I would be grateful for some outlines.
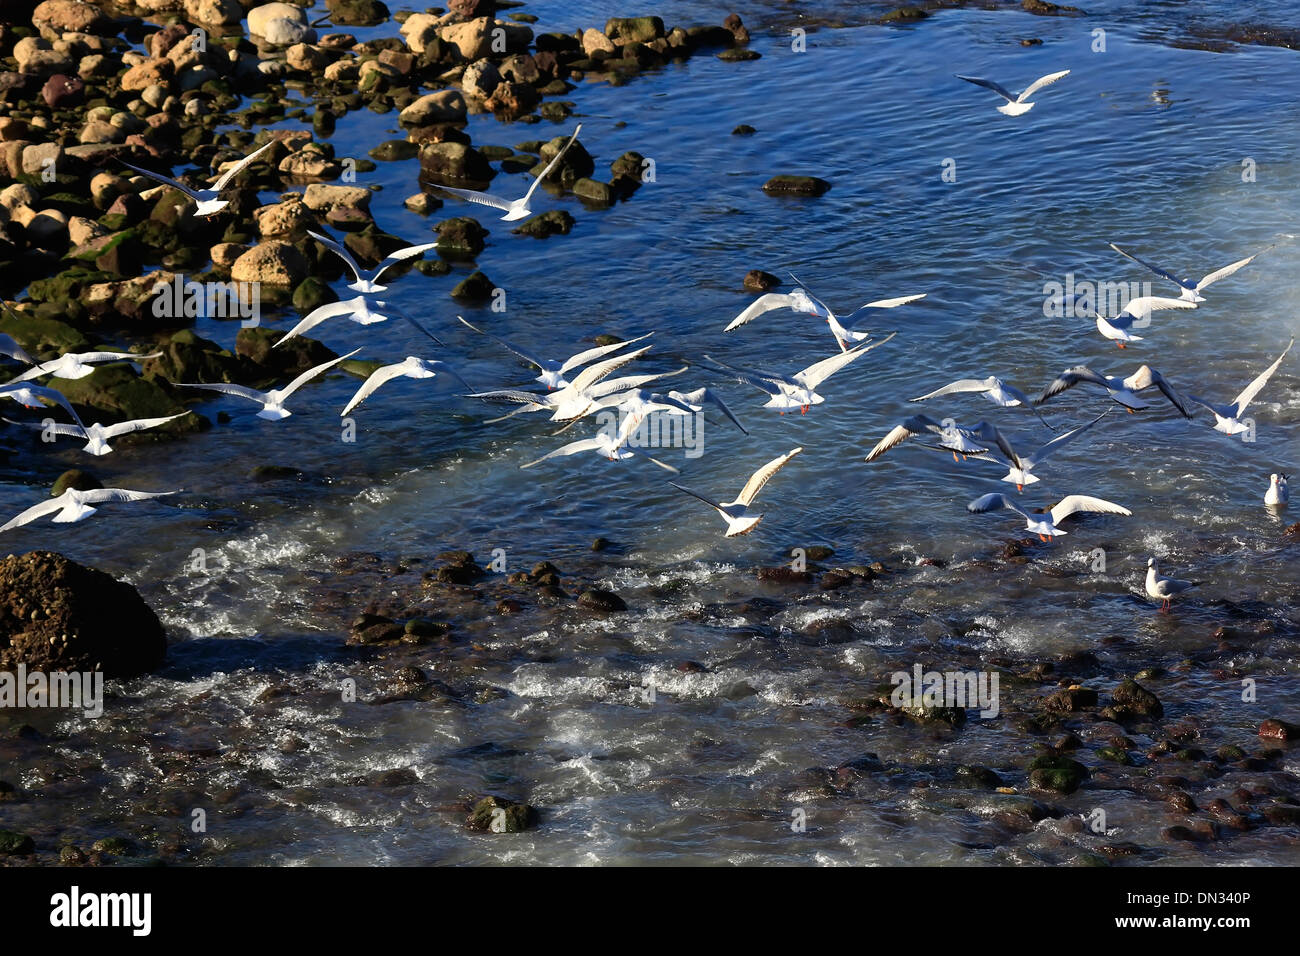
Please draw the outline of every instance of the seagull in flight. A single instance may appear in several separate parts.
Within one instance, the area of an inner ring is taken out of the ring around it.
[[[1049,74],[1038,79],[1016,97],[999,84],[990,80],[957,74],[957,78],[991,90],[1008,101],[996,109],[1007,116],[1016,116],[1028,112],[1035,104],[1028,99],[1037,91],[1060,80],[1072,71],[1066,70],[1060,72]]]
[[[996,405],[1003,407],[1023,406],[1036,414],[1046,427],[1053,428],[1040,413],[1026,393],[995,376],[991,376],[983,379],[962,379],[921,396],[908,400],[915,403],[924,402],[930,399],[951,394],[966,393],[981,393],[987,399]]]
[[[1173,597],[1185,591],[1198,586],[1202,582],[1197,582],[1174,579],[1159,574],[1158,563],[1154,556],[1148,559],[1148,567],[1145,584],[1145,590],[1148,596],[1163,601],[1159,612],[1166,613],[1170,611]]]
[[[6,334],[0,333],[0,354],[21,362],[30,366],[37,364],[35,359],[30,356],[12,337]],[[10,311],[7,306],[5,311]]]
[[[271,140],[238,162],[220,176],[210,188],[196,190],[175,179],[133,165],[120,160],[124,165],[138,173],[179,190],[198,203],[193,215],[197,217],[205,217],[213,215],[228,205],[228,201],[219,199],[220,193],[228,186],[232,179],[238,175],[254,161],[258,155],[273,145],[276,140]]]
[[[180,387],[206,389],[243,398],[261,405],[261,409],[256,413],[258,417],[271,421],[279,420],[289,417],[292,413],[283,406],[283,402],[304,384],[334,366],[358,354],[362,350],[359,348],[309,369],[298,376],[282,389],[276,389],[268,392],[241,385],[226,383],[174,383]]]
[[[1141,341],[1143,337],[1132,334],[1130,330],[1139,322],[1138,328],[1149,324],[1152,312],[1173,309],[1193,309],[1197,307],[1195,303],[1188,300],[1154,296],[1135,297],[1129,301],[1119,315],[1112,318],[1105,318],[1098,312],[1093,312],[1098,330],[1104,337],[1115,342],[1120,349],[1126,348],[1126,342]]]
[[[611,353],[648,338],[653,332],[645,334],[634,339],[588,349],[573,355],[563,361],[536,358],[503,339],[476,327],[461,316],[458,316],[459,321],[472,330],[491,339],[520,358],[537,368],[540,373],[536,379],[550,390],[563,388],[568,383],[564,376],[568,372],[587,365]]]
[[[960,426],[949,420],[940,422],[923,415],[916,415],[895,426],[871,451],[864,461],[872,462],[910,437],[928,434],[936,436],[939,444],[935,446],[922,443],[924,447],[951,452],[955,461],[962,457],[981,455],[988,451],[991,444],[997,446],[1008,461],[1020,466],[1020,459],[1005,436],[995,426],[983,421],[969,427]]]
[[[341,258],[352,274],[355,280],[346,286],[353,291],[364,294],[376,294],[387,290],[387,286],[379,284],[379,280],[383,273],[399,263],[436,247],[436,242],[425,243],[405,247],[397,250],[387,256],[372,269],[364,270],[356,261],[344,245],[337,242],[327,235],[308,230],[308,234]]]
[[[73,380],[88,376],[94,372],[96,365],[107,362],[120,361],[139,362],[143,360],[160,357],[162,352],[139,354],[127,352],[99,351],[77,353],[67,353],[55,359],[32,366],[7,384],[30,380],[46,375]]]
[[[1223,405],[1212,403],[1189,394],[1188,398],[1193,402],[1211,411],[1216,417],[1215,430],[1231,435],[1250,431],[1250,426],[1240,421],[1244,411],[1276,371],[1294,344],[1292,338],[1285,350],[1271,365],[1240,392],[1231,404]]]
[[[28,408],[42,410],[46,408],[40,400],[45,399],[59,405],[69,412],[75,422],[80,424],[81,420],[67,399],[61,392],[48,387],[20,381],[0,385],[0,398],[13,399]]]
[[[1041,405],[1053,397],[1076,385],[1087,384],[1096,385],[1106,389],[1112,400],[1125,407],[1130,412],[1149,407],[1136,393],[1156,386],[1184,417],[1191,418],[1192,414],[1183,400],[1170,383],[1156,370],[1145,364],[1134,373],[1126,378],[1106,376],[1093,371],[1086,366],[1077,366],[1061,373],[1034,401],[1034,405]]]
[[[990,451],[986,453],[976,453],[969,456],[981,460],[991,461],[1008,467],[1008,473],[1001,480],[1016,484],[1018,491],[1023,491],[1024,486],[1040,481],[1037,475],[1032,474],[1033,469],[1050,455],[1094,426],[1110,413],[1109,408],[1090,422],[1054,437],[1031,454],[1020,454],[1017,463],[1006,457],[997,457]]]
[[[725,327],[724,332],[730,332],[748,323],[759,316],[780,309],[787,309],[800,313],[817,315],[827,322],[842,352],[847,351],[851,343],[860,342],[869,338],[873,332],[846,327],[826,305],[800,284],[788,294],[767,293],[759,297]],[[865,303],[851,314],[850,318],[868,309],[894,308],[924,298],[926,294],[915,294]]]
[[[706,355],[705,359],[723,373],[729,373],[739,381],[756,387],[768,394],[770,399],[763,406],[780,409],[782,414],[797,407],[805,415],[810,407],[824,402],[825,398],[816,392],[816,388],[833,374],[870,351],[888,341],[897,333],[890,333],[886,338],[874,343],[866,342],[822,360],[792,375],[785,375],[738,368],[714,360]]]
[[[434,183],[437,188],[469,201],[495,208],[506,212],[500,219],[506,221],[515,221],[528,217],[532,212],[530,201],[532,196],[543,180],[549,175],[576,140],[582,127],[580,123],[569,140],[560,150],[531,185],[523,197],[513,200],[508,200],[480,191],[462,189]]]
[[[1050,542],[1055,536],[1068,534],[1058,526],[1061,521],[1077,513],[1086,512],[1131,515],[1131,511],[1119,505],[1099,498],[1083,495],[1068,495],[1051,508],[1026,511],[1005,495],[998,493],[989,493],[968,504],[968,512],[983,513],[1001,509],[1011,510],[1025,518],[1027,531],[1038,534],[1041,540]]]
[[[726,537],[748,534],[764,518],[763,514],[754,512],[751,508],[754,500],[767,482],[793,458],[802,451],[801,446],[767,463],[752,475],[734,501],[720,503],[670,481],[677,489],[702,501],[719,512],[727,526]]]
[[[190,413],[186,411],[170,416],[127,421],[106,426],[98,423],[86,426],[79,422],[72,424],[49,422],[21,422],[4,418],[7,423],[58,435],[74,437],[87,440],[82,450],[96,456],[107,455],[113,450],[107,440],[159,426]]]
[[[46,515],[59,512],[50,520],[54,523],[72,523],[84,520],[99,509],[95,506],[108,502],[121,502],[151,499],[172,495],[178,492],[151,493],[117,488],[105,488],[82,491],[70,487],[60,495],[42,502],[23,511],[0,527],[0,533],[30,523]]]
[[[468,391],[473,390],[450,365],[437,360],[428,360],[409,355],[404,361],[379,367],[369,375],[341,412],[340,417],[347,416],[350,411],[363,402],[383,385],[399,377],[407,377],[417,379],[433,378],[439,373],[449,375],[461,383]]]
[[[373,305],[368,295],[362,294],[351,298],[321,305],[300,320],[293,328],[274,344],[273,348],[309,331],[331,318],[345,316],[357,324],[370,325],[387,321],[390,313],[397,315],[440,346],[444,343],[392,302],[373,300]]]
[[[616,434],[611,434],[610,429],[602,428],[595,437],[571,442],[552,451],[535,460],[519,466],[526,469],[556,457],[564,457],[588,451],[599,452],[611,461],[625,460],[632,457],[643,457],[657,466],[675,474],[680,473],[677,468],[625,445],[636,427],[629,416],[624,419]]]
[[[1270,475],[1270,485],[1264,497],[1266,505],[1282,508],[1287,506],[1289,499],[1289,475],[1275,473]]]
[[[1109,243],[1110,247],[1121,255],[1142,265],[1152,272],[1178,285],[1181,290],[1181,300],[1196,304],[1207,300],[1199,293],[1211,284],[1234,273],[1250,263],[1259,255],[1274,247],[1269,246],[1259,252],[1230,264],[1206,275],[1195,283],[1154,265],[1122,249],[1117,244]]]

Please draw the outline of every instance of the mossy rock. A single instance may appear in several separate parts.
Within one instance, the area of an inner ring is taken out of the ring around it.
[[[570,233],[575,222],[571,214],[564,210],[550,210],[540,215],[532,217],[513,230],[513,233],[538,238],[546,238],[553,235],[566,235]]]
[[[773,177],[764,184],[763,191],[771,195],[788,195],[814,197],[822,195],[831,188],[831,184],[827,181],[818,177],[782,174]]]
[[[85,286],[114,279],[114,275],[98,270],[93,270],[82,267],[74,267],[51,277],[32,281],[28,287],[28,295],[36,302],[51,302],[62,304],[76,299]]]
[[[93,851],[118,856],[135,856],[137,851],[135,844],[126,838],[118,837],[106,837],[95,842],[92,846]]]
[[[408,140],[393,139],[388,140],[369,150],[368,155],[375,160],[383,162],[389,162],[409,160],[419,155],[419,145]]]
[[[30,353],[35,357],[43,359],[56,357],[70,351],[83,351],[91,344],[80,331],[63,322],[9,309],[0,309],[0,331],[11,336]]]
[[[1156,695],[1144,688],[1133,679],[1126,679],[1112,691],[1112,699],[1115,705],[1130,713],[1146,717],[1158,718],[1163,716],[1163,707]]]
[[[338,296],[329,285],[317,277],[309,276],[296,287],[293,293],[292,302],[294,306],[300,313],[305,314],[310,312],[322,305],[336,301]]]
[[[7,830],[0,830],[0,855],[27,855],[35,852],[35,845],[31,838],[27,835]]]
[[[1127,751],[1120,747],[1107,746],[1099,749],[1097,752],[1098,757],[1104,760],[1120,764],[1126,766],[1131,766],[1135,763],[1133,759]]]
[[[168,341],[154,349],[164,353],[159,358],[145,360],[140,368],[145,379],[162,379],[169,382],[187,383],[236,382],[241,366],[236,356],[215,342],[202,338],[191,330],[184,329],[172,334]]]
[[[536,809],[529,805],[494,796],[487,796],[478,801],[474,806],[466,821],[466,827],[471,830],[481,832],[510,833],[522,832],[536,826],[539,818]]]
[[[492,297],[496,287],[484,273],[477,270],[456,285],[451,292],[451,296],[457,300],[473,302],[485,301]]]
[[[1077,761],[1063,756],[1040,756],[1031,762],[1029,766],[1031,784],[1034,788],[1066,794],[1074,792],[1088,775],[1087,767]]]
[[[457,217],[442,221],[434,228],[437,235],[437,252],[452,257],[472,258],[483,251],[489,233],[478,221],[470,217]]]
[[[383,366],[383,362],[370,360],[350,359],[338,364],[339,370],[358,378],[365,379]]]
[[[299,335],[280,347],[274,347],[286,334],[280,331],[258,327],[254,328],[241,328],[236,337],[236,354],[255,366],[265,379],[278,379],[297,374],[339,356],[319,341]]]
[[[78,469],[70,469],[59,475],[51,489],[51,497],[57,497],[69,488],[84,491],[102,488],[102,483],[91,473]]]
[[[584,177],[576,180],[572,187],[574,194],[587,203],[598,206],[607,206],[613,203],[615,197],[613,188],[608,184]]]

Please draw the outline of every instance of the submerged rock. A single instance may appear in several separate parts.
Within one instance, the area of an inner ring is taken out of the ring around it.
[[[59,553],[36,551],[0,560],[0,669],[11,670],[21,663],[29,669],[47,672],[100,670],[110,677],[129,677],[152,670],[162,663],[167,644],[161,622],[132,585],[118,581],[104,572],[79,565]]]
[[[504,832],[508,833],[521,832],[536,826],[540,819],[535,807],[496,796],[486,796],[476,803],[466,819],[466,828],[473,831],[486,832]]]
[[[817,177],[781,174],[773,177],[764,184],[763,191],[771,195],[821,196],[832,187],[828,181]]]

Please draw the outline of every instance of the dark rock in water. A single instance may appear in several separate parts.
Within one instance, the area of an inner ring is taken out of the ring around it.
[[[160,379],[170,382],[205,383],[234,381],[240,369],[240,361],[236,356],[215,342],[202,338],[189,329],[183,329],[172,334],[167,342],[155,348],[163,353],[159,358],[144,360],[141,364],[142,374],[145,379]]]
[[[1089,772],[1084,765],[1073,759],[1061,756],[1041,756],[1032,761],[1029,766],[1030,774],[1030,783],[1034,788],[1067,794],[1076,791]]]
[[[263,481],[292,478],[300,478],[305,475],[301,470],[291,466],[273,465],[260,465],[253,468],[249,477],[257,481]]]
[[[494,17],[497,11],[496,0],[449,0],[447,5],[450,11],[468,19],[476,19],[480,17]]]
[[[59,553],[36,551],[20,556],[9,556],[0,561],[0,669],[11,670],[21,663],[29,669],[47,672],[100,670],[110,678],[134,676],[160,666],[167,646],[162,624],[133,587],[103,572],[74,563]]]
[[[782,174],[772,177],[762,187],[765,192],[771,195],[791,195],[817,197],[823,194],[831,188],[831,184],[827,181],[817,177]]]
[[[393,642],[401,639],[405,632],[403,625],[386,616],[370,614],[362,614],[352,623],[347,643],[367,645]]]
[[[830,570],[823,574],[818,583],[821,590],[834,590],[852,583],[854,577],[852,574],[838,570]]]
[[[890,22],[913,21],[927,18],[929,14],[926,10],[915,6],[905,6],[886,13],[881,18],[881,22]]]
[[[756,570],[756,576],[759,581],[788,584],[811,582],[812,576],[808,571],[797,571],[785,564],[773,567],[761,567]]]
[[[92,844],[91,851],[118,856],[135,856],[137,852],[136,845],[126,838],[118,837],[108,837],[99,840]]]
[[[35,844],[29,836],[8,830],[0,830],[0,856],[11,855],[27,855],[35,852]]]
[[[603,537],[598,537],[591,543],[591,550],[594,552],[600,552],[608,549],[612,543],[607,539]]]
[[[547,179],[547,183],[556,183],[570,189],[579,179],[592,176],[595,170],[595,162],[581,141],[575,141],[565,152],[563,157]],[[570,136],[558,136],[540,146],[539,151],[540,161],[529,171],[534,177],[539,176],[546,167],[569,141]]]
[[[1216,839],[1212,824],[1205,822],[1194,828],[1181,825],[1170,826],[1161,832],[1161,838],[1167,842],[1207,842]]]
[[[42,89],[41,94],[47,105],[52,109],[64,109],[79,105],[84,97],[85,84],[80,77],[61,74],[56,74],[47,81]]]
[[[389,18],[389,11],[386,5],[378,0],[325,0],[330,19],[334,24],[349,26],[376,26]]]
[[[472,831],[506,833],[522,832],[537,826],[540,819],[536,809],[529,805],[494,796],[486,796],[477,802],[466,819],[466,827]]]
[[[368,154],[371,158],[383,162],[402,161],[416,157],[419,153],[420,149],[419,145],[408,140],[394,139],[386,141],[371,149]]]
[[[1020,42],[1023,47],[1041,46],[1043,42],[1041,38],[1022,38]]]
[[[764,293],[781,286],[781,280],[773,274],[760,270],[751,270],[745,275],[742,287],[748,291]]]
[[[496,606],[496,613],[503,616],[520,613],[523,609],[522,603],[512,599],[501,599]]]
[[[732,129],[732,135],[751,135],[757,132],[753,126],[746,124],[741,124]]]
[[[553,235],[566,235],[570,233],[575,222],[571,214],[564,210],[549,210],[545,213],[530,218],[512,231],[516,234],[526,235],[536,238],[546,238]]]
[[[57,497],[70,488],[80,491],[86,491],[104,487],[95,476],[88,472],[78,469],[69,469],[61,474],[56,480],[51,490],[51,497]]]
[[[236,336],[235,350],[237,355],[241,356],[255,365],[269,377],[276,378],[295,375],[339,356],[319,341],[301,336],[295,337],[280,347],[275,346],[287,333],[276,330],[256,327],[240,329]]]
[[[432,640],[444,637],[451,632],[452,626],[445,622],[434,621],[426,618],[414,618],[407,621],[404,627],[404,631],[407,636],[421,640]]]
[[[1078,711],[1086,707],[1096,706],[1098,702],[1098,696],[1096,691],[1090,688],[1080,687],[1071,687],[1056,692],[1046,699],[1044,703],[1044,708],[1051,711],[1066,712]]]
[[[580,605],[588,609],[603,612],[621,612],[627,610],[627,606],[623,599],[613,592],[601,589],[591,588],[580,593],[577,600]]]
[[[15,799],[17,795],[17,789],[11,784],[0,779],[0,801],[7,801]]]
[[[483,251],[489,233],[478,221],[470,217],[458,217],[442,221],[434,228],[437,235],[437,252],[456,258],[472,258]]]
[[[832,548],[822,545],[812,545],[803,549],[806,558],[811,561],[823,561],[828,559],[833,556],[834,552]]]
[[[451,297],[461,301],[474,302],[486,301],[492,297],[497,286],[482,272],[476,271],[456,285],[451,292]]]
[[[1026,12],[1037,15],[1051,16],[1072,15],[1083,15],[1084,11],[1074,6],[1059,5],[1043,0],[1022,0],[1022,7]]]
[[[1134,761],[1127,751],[1118,747],[1103,747],[1098,750],[1097,754],[1099,758],[1127,766],[1133,765]]]
[[[1300,740],[1300,727],[1282,720],[1274,718],[1263,720],[1258,731],[1258,736],[1267,739],[1274,739],[1287,741]]]
[[[977,789],[990,790],[1003,786],[1002,778],[998,774],[986,767],[975,765],[963,765],[956,768],[955,773],[956,783],[961,786]]]
[[[64,846],[60,849],[59,858],[60,863],[67,865],[78,865],[85,864],[88,860],[87,856],[80,848],[70,844]]]
[[[614,202],[615,196],[613,188],[608,184],[584,177],[576,180],[572,186],[574,194],[588,203],[599,206],[608,205]]]
[[[665,35],[665,26],[663,20],[655,15],[625,18],[612,18],[607,21],[603,33],[614,43],[621,46],[636,42],[648,44]]]
[[[328,284],[315,276],[309,276],[300,283],[293,292],[292,301],[294,307],[304,314],[311,312],[320,306],[337,300],[337,296]]]
[[[751,61],[761,58],[761,54],[755,50],[744,48],[731,48],[723,50],[716,54],[717,59],[727,62],[734,62]]]
[[[420,162],[423,178],[432,180],[433,184],[443,182],[458,187],[483,189],[487,187],[495,172],[486,158],[473,147],[457,142],[445,141],[427,143],[420,148]],[[569,159],[566,153],[565,163]]]
[[[1125,679],[1112,693],[1112,701],[1121,711],[1145,717],[1159,718],[1164,714],[1163,707],[1156,696],[1131,679]]]

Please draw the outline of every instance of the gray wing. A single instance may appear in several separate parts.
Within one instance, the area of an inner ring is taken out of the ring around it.
[[[21,421],[4,418],[2,420],[11,425],[41,431],[51,430],[56,434],[72,437],[83,438],[87,437],[85,429],[82,425],[51,422],[48,425],[42,422],[32,421]]]
[[[563,373],[575,368],[584,366],[604,356],[646,339],[655,333],[650,332],[632,339],[606,345],[594,347],[572,355],[560,365],[559,372]]]
[[[103,427],[103,433],[106,438],[116,437],[160,426],[166,423],[192,413],[188,411],[169,416],[132,420]]]
[[[1109,389],[1109,384],[1105,378],[1085,366],[1077,366],[1061,373],[1038,397],[1033,400],[1033,405],[1040,405],[1044,403],[1050,398],[1061,393],[1070,388],[1082,383],[1096,384]]]
[[[372,276],[372,281],[378,282],[379,278],[386,270],[399,263],[436,247],[437,242],[432,242],[405,247],[395,251],[382,260],[376,268]]]
[[[210,390],[243,398],[262,404],[266,403],[269,399],[268,393],[246,386],[230,383],[172,383],[178,387],[194,388]]]
[[[38,364],[10,335],[0,333],[0,353],[29,365]]]
[[[573,381],[570,386],[579,394],[584,392],[619,368],[629,363],[649,351],[652,346],[646,346],[631,352],[615,356],[593,364],[584,369]]]
[[[668,395],[698,407],[706,403],[716,406],[739,430],[746,434],[749,434],[722,399],[705,386],[690,392],[670,391]]]
[[[449,186],[438,183],[431,183],[438,189],[452,194],[467,201],[509,212],[515,207],[513,202],[482,191],[464,189]]]
[[[1213,283],[1234,273],[1251,262],[1260,254],[1274,247],[1270,246],[1253,255],[1237,261],[1208,274],[1196,284],[1196,291],[1200,291]]]
[[[968,82],[991,90],[1004,98],[1009,102],[1015,102],[1017,98],[999,84],[993,81],[980,78],[972,77],[958,74],[956,77]]]
[[[1107,409],[1090,422],[1054,437],[1031,454],[1023,459],[1027,466],[1031,469],[1063,446],[1081,435],[1094,426],[1109,414],[1112,409]]]
[[[911,436],[925,432],[940,434],[944,431],[941,423],[923,415],[911,417],[895,427],[882,439],[875,445],[865,460],[870,462],[875,460],[885,453]]]
[[[1030,515],[1017,504],[1006,496],[999,493],[989,493],[968,504],[967,511],[974,513],[985,513],[1002,509],[1012,510],[1029,520]]]
[[[180,190],[188,196],[196,200],[201,198],[197,192],[183,183],[164,175],[128,163],[123,160],[118,160],[124,165],[140,174],[159,182]]]
[[[1169,400],[1184,417],[1191,418],[1192,414],[1179,394],[1167,380],[1156,370],[1144,364],[1135,373],[1124,380],[1124,385],[1131,390],[1140,391],[1155,386]]]
[[[553,170],[576,140],[583,126],[579,123],[570,139],[559,151],[532,184],[523,198],[526,203],[541,183]]]
[[[1060,80],[1071,72],[1070,70],[1065,70],[1043,76],[1036,80],[1021,93],[1017,99],[1018,102],[1024,102],[1037,91]]]
[[[343,259],[345,263],[352,272],[357,281],[363,281],[363,276],[361,268],[345,247],[330,237],[313,231],[308,230],[308,235],[317,240]]]
[[[275,343],[273,347],[277,347],[294,338],[307,332],[332,317],[350,315],[357,310],[357,303],[361,297],[354,297],[349,299],[340,300],[319,306],[301,319],[291,330]]]
[[[1239,414],[1246,408],[1276,371],[1294,344],[1294,339],[1291,339],[1288,345],[1281,355],[1263,372],[1252,381],[1236,398],[1234,402]]]
[[[922,402],[933,398],[955,393],[987,392],[996,386],[995,379],[991,377],[982,380],[972,379],[959,380],[921,396],[908,400],[912,402]],[[1027,403],[1028,399],[1022,399]]]
[[[264,151],[272,146],[277,141],[273,139],[239,161],[216,180],[211,187],[214,192],[221,192],[232,179],[245,169]]]

